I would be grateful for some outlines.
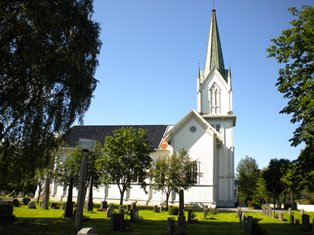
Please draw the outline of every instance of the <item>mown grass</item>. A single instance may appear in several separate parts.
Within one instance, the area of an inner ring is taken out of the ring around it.
[[[40,234],[47,235],[70,235],[74,234],[74,219],[63,219],[63,211],[60,209],[53,209],[45,210],[37,206],[37,209],[28,209],[25,205],[14,209],[14,214],[17,218],[13,221],[0,221],[0,235],[7,235],[23,234],[27,235]],[[244,235],[244,229],[240,224],[235,212],[220,212],[217,214],[208,214],[207,219],[203,219],[203,212],[195,212],[198,223],[190,224],[186,224],[187,234],[212,235]],[[177,216],[171,216],[166,212],[155,213],[151,210],[140,210],[140,215],[143,220],[138,223],[130,223],[127,228],[125,234],[144,235],[156,235],[167,234],[167,228],[166,221],[168,217],[174,217],[177,221]],[[288,221],[280,222],[279,220],[263,216],[260,212],[251,213],[245,213],[259,219],[260,227],[264,230],[266,235],[278,234],[279,235],[310,235],[310,232],[301,232],[300,226],[290,225]],[[120,234],[120,232],[113,232],[111,228],[110,219],[106,218],[106,212],[99,212],[95,210],[94,212],[83,212],[86,219],[83,224],[84,227],[95,227],[99,234]],[[295,218],[300,220],[299,212],[295,212]],[[284,217],[288,220],[288,215],[286,212]],[[311,218],[314,218],[314,214],[310,213]]]

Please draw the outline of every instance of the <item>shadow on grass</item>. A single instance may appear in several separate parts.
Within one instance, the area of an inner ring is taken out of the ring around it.
[[[31,235],[37,234],[42,235],[74,235],[74,220],[70,219],[61,219],[52,218],[54,219],[23,218],[19,218],[12,222],[8,221],[0,221],[0,235],[18,235],[20,234]],[[244,230],[239,223],[205,221],[192,224],[186,224],[186,228],[187,234],[210,235],[244,235]],[[125,232],[125,234],[148,235],[162,235],[167,234],[167,225],[166,221],[159,221],[145,220],[139,223],[130,223]],[[310,235],[310,232],[303,232],[300,230],[300,226],[285,224],[268,224],[264,223],[259,226],[266,232],[265,235],[285,235]],[[112,231],[111,224],[109,219],[90,219],[83,222],[83,227],[95,227],[99,235],[112,234],[122,234],[118,231]],[[176,228],[178,227],[176,223]]]

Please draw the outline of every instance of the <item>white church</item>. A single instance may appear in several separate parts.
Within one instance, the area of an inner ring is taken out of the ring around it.
[[[184,199],[186,204],[200,203],[212,207],[234,207],[235,203],[234,186],[234,151],[233,128],[236,124],[236,117],[233,113],[232,104],[232,82],[230,68],[225,70],[215,11],[216,10],[212,10],[211,20],[207,50],[204,69],[199,71],[197,79],[197,110],[192,110],[188,113],[175,125],[99,126],[73,126],[65,139],[65,145],[69,148],[74,148],[80,138],[96,139],[103,145],[105,136],[112,135],[113,130],[123,127],[145,128],[149,134],[148,139],[155,151],[150,155],[154,160],[159,156],[169,155],[183,149],[187,151],[192,159],[197,161],[197,171],[201,173],[198,177],[197,182],[194,186],[184,192]],[[157,191],[154,191],[150,185],[147,193],[135,183],[129,188],[125,194],[125,203],[130,203],[136,201],[140,204],[158,205],[165,201],[165,195]],[[117,185],[105,185],[94,190],[93,195],[94,202],[105,200],[109,202],[118,202],[120,198],[120,194]],[[51,199],[66,201],[67,192],[66,187],[53,183],[50,191],[51,195]],[[169,203],[177,203],[179,199],[178,194],[174,193],[170,196]],[[75,200],[77,193],[75,188],[73,195]]]

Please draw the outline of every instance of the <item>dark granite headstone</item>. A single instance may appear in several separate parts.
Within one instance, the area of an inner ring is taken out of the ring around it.
[[[108,204],[107,201],[101,201],[100,206],[101,211],[102,210],[106,210],[108,208]]]
[[[7,219],[12,219],[13,217],[13,205],[10,203],[2,203],[1,201],[0,208],[0,220]]]
[[[173,218],[169,217],[167,221],[167,234],[170,235],[174,235],[175,233],[175,220]]]
[[[302,224],[301,229],[304,231],[310,231],[311,228],[310,223],[310,216],[307,214],[302,214]]]

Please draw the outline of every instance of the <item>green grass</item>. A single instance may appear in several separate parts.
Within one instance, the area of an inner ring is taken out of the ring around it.
[[[37,206],[37,209],[28,209],[25,205],[14,209],[15,221],[0,221],[0,235],[7,235],[23,234],[27,235],[40,234],[47,235],[70,235],[74,234],[74,219],[65,219],[62,217],[63,211],[59,209],[55,209],[45,210]],[[240,224],[235,212],[221,212],[217,214],[208,214],[207,219],[204,220],[202,212],[195,212],[198,223],[186,225],[187,234],[209,235],[243,235],[244,231]],[[129,224],[125,234],[144,235],[156,235],[167,234],[166,227],[166,221],[168,217],[174,217],[177,221],[177,216],[170,216],[167,212],[155,213],[151,210],[140,210],[139,213],[143,220],[142,222]],[[277,219],[268,218],[259,213],[245,213],[256,218],[260,219],[259,224],[262,229],[266,232],[266,235],[270,235],[274,234],[279,235],[310,235],[310,232],[300,232],[300,226],[290,225],[288,221],[281,222]],[[110,220],[106,218],[106,212],[84,212],[84,216],[89,217],[83,224],[84,227],[95,227],[99,234],[122,234],[119,232],[112,232],[111,227]],[[296,219],[300,218],[299,212],[295,212]],[[284,218],[288,219],[288,214],[286,213]],[[311,218],[314,218],[314,214],[310,213]]]

